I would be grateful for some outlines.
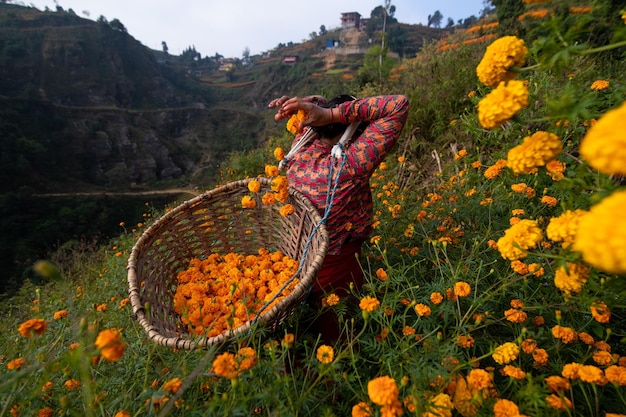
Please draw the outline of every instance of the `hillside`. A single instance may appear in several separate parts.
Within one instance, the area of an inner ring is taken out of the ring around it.
[[[1,3],[0,9],[0,135],[3,141],[0,174],[1,192],[16,191],[24,187],[34,193],[68,191],[98,188],[122,190],[132,187],[154,187],[163,182],[202,185],[208,184],[220,160],[231,150],[253,149],[272,132],[279,133],[264,106],[276,94],[307,94],[313,91],[331,94],[354,89],[356,73],[363,63],[361,54],[320,53],[329,37],[342,37],[337,31],[304,43],[283,45],[268,56],[252,56],[247,63],[235,59],[227,69],[213,58],[200,58],[190,54],[171,56],[147,48],[131,36],[119,21],[90,21],[69,12],[43,12],[33,8]],[[403,24],[406,34],[401,50],[412,55],[427,41],[444,35],[445,31],[421,27],[416,31]],[[283,56],[299,56],[297,65],[283,64]]]

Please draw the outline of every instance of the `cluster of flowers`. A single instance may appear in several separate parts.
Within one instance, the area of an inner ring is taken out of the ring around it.
[[[223,256],[216,253],[210,255],[204,260],[192,259],[188,268],[180,272],[177,277],[178,283],[174,296],[174,307],[190,334],[214,337],[228,330],[236,328],[255,318],[261,309],[270,309],[290,294],[299,282],[294,276],[298,268],[298,262],[279,251],[271,252],[261,247],[256,255],[248,255],[229,253]]]

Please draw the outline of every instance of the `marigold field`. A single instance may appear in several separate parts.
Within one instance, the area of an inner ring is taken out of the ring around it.
[[[411,99],[411,112],[398,146],[370,180],[375,200],[375,233],[367,243],[361,260],[367,283],[349,298],[330,293],[321,305],[302,305],[276,330],[260,327],[226,344],[193,351],[171,349],[151,342],[131,314],[125,270],[132,246],[151,222],[164,213],[148,206],[144,223],[124,226],[122,235],[103,248],[75,249],[70,259],[56,255],[33,268],[45,278],[60,270],[63,280],[31,281],[0,305],[4,318],[0,331],[0,416],[313,416],[498,416],[626,416],[626,182],[626,55],[626,12],[611,2],[522,1],[518,15],[504,10],[400,63],[385,84],[364,86],[354,94],[403,93]],[[223,164],[222,182],[276,173],[276,158],[289,148],[289,132],[280,138],[269,138],[266,146],[249,155],[235,154]],[[344,337],[331,345],[306,328],[307,319],[331,309],[339,316]],[[239,290],[231,285],[222,291],[224,297]]]

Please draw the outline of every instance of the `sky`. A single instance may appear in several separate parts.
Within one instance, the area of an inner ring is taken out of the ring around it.
[[[252,56],[274,49],[278,44],[297,43],[310,39],[310,33],[319,31],[322,24],[328,30],[340,27],[341,12],[357,12],[367,19],[373,9],[384,4],[384,0],[325,0],[294,2],[272,0],[189,0],[173,5],[171,0],[16,0],[12,3],[30,6],[43,10],[47,7],[56,11],[57,4],[65,10],[71,9],[80,17],[96,20],[102,15],[109,21],[117,19],[124,25],[130,35],[147,47],[162,51],[162,42],[166,42],[169,54],[178,55],[191,46],[203,57],[219,54],[225,57],[241,57],[247,48]],[[473,15],[477,17],[484,8],[484,0],[441,0],[434,2],[427,0],[392,0],[390,4],[396,7],[395,17],[399,22],[409,24],[427,24],[428,16],[439,10],[443,16],[442,26],[446,25],[448,18],[452,18],[455,23]]]

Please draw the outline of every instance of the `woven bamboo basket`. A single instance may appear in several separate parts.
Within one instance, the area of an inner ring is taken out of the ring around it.
[[[290,188],[288,202],[296,209],[290,216],[280,216],[278,205],[265,205],[260,201],[263,194],[270,190],[271,181],[267,178],[257,178],[262,187],[261,191],[254,194],[257,203],[255,208],[243,208],[241,202],[243,196],[252,194],[247,187],[250,179],[233,182],[205,193],[185,202],[168,212],[148,227],[133,246],[128,262],[128,274],[129,296],[134,316],[146,332],[149,339],[160,345],[187,350],[203,348],[228,341],[248,333],[254,325],[276,326],[283,322],[304,299],[324,259],[328,246],[328,235],[319,213],[307,198],[297,191]],[[253,323],[249,321],[243,325],[213,337],[197,337],[186,333],[181,318],[174,310],[173,300],[177,283],[177,274],[188,267],[190,260],[194,258],[202,259],[213,253],[224,255],[230,252],[241,254],[256,254],[261,247],[271,251],[279,250],[299,263],[298,284],[292,292],[273,307],[262,312]]]

